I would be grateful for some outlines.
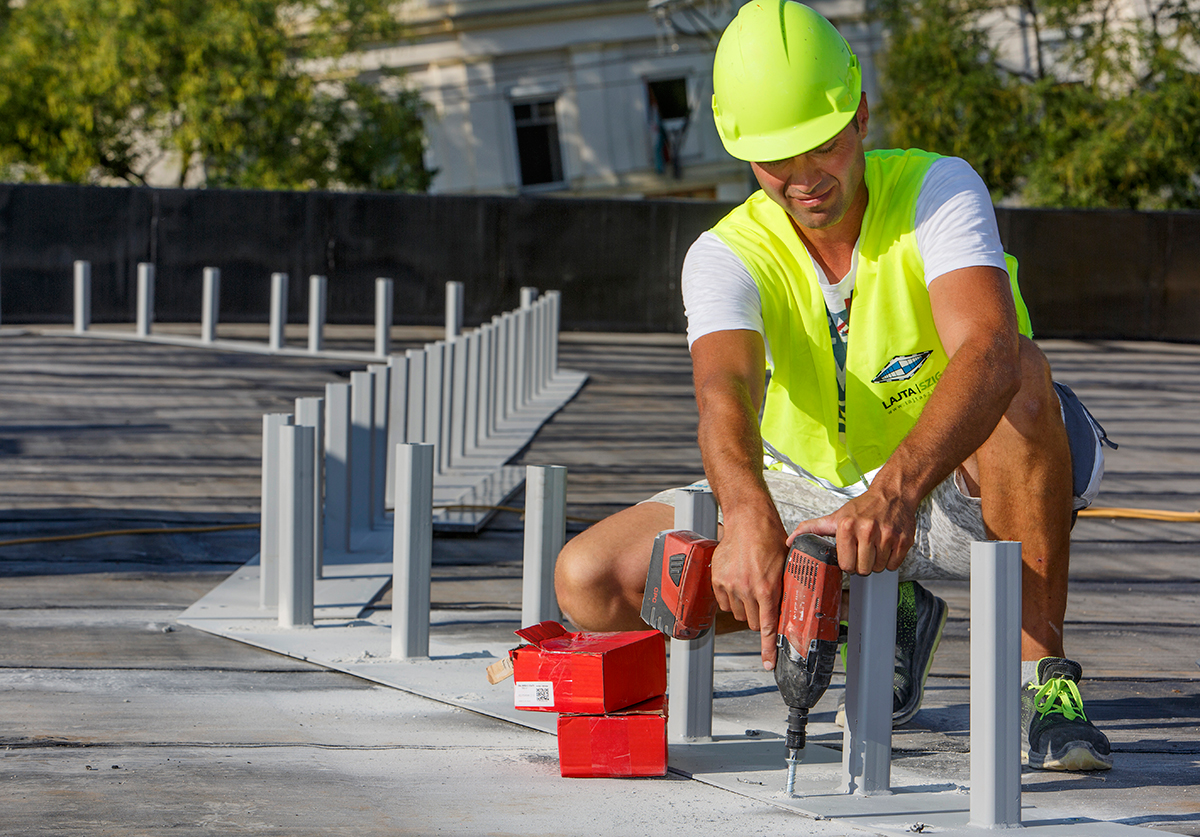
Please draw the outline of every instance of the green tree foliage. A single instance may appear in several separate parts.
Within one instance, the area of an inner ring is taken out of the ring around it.
[[[379,88],[327,71],[321,81],[310,70],[337,67],[339,58],[367,41],[395,34],[387,0],[33,0],[19,4],[0,0],[6,13],[0,17],[0,169],[11,179],[87,183],[117,180],[140,185],[165,154],[183,163],[178,185],[199,169],[206,185],[248,188],[322,188],[338,186],[412,190],[427,189],[431,175],[422,165],[423,139],[418,98],[409,91],[386,96]]]
[[[882,79],[882,114],[889,146],[919,147],[970,160],[998,198],[1014,190],[1024,168],[1031,124],[1025,113],[1029,102],[1020,83],[998,69],[996,54],[985,33],[972,25],[986,5],[980,2],[949,0],[887,0],[881,11],[885,12],[889,38]]]
[[[1200,208],[1200,24],[1196,0],[1135,0],[1126,4],[1104,0],[1022,0],[1008,8],[983,0],[883,0],[875,7],[889,34],[883,60],[883,115],[888,144],[916,146],[964,157],[980,170],[996,198],[1010,196],[1027,205],[1148,209]],[[1012,47],[1018,35],[1024,37],[1030,60],[1019,66],[998,51],[1006,35]]]

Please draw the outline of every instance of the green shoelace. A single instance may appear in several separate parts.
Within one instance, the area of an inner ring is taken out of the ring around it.
[[[1068,721],[1078,719],[1087,721],[1081,696],[1075,682],[1065,678],[1053,678],[1038,689],[1034,697],[1034,707],[1040,718],[1052,713],[1062,714]]]

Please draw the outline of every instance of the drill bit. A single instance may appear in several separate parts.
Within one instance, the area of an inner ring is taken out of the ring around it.
[[[794,790],[797,765],[801,761],[806,744],[806,732],[808,709],[790,706],[789,711],[786,741],[788,753],[786,760],[788,767],[786,793],[790,796],[794,795]]]

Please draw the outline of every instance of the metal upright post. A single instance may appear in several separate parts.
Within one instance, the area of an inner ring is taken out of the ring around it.
[[[395,468],[395,455],[396,445],[407,442],[407,430],[409,387],[408,379],[409,359],[406,355],[393,355],[389,357],[390,379],[388,390],[390,394],[390,402],[388,410],[387,445],[388,457],[385,477],[386,481],[385,506],[394,509]]]
[[[351,375],[350,508],[351,531],[369,531],[372,527],[372,427],[374,419],[374,378],[369,371],[353,371]]]
[[[898,575],[894,570],[866,576],[850,576],[850,609],[845,701],[846,719],[843,747],[843,791],[859,795],[881,795],[890,793],[893,676]]]
[[[558,352],[561,317],[561,291],[547,291],[547,295],[550,300],[551,317],[550,326],[550,351],[549,376],[552,380],[557,371],[558,367]]]
[[[324,539],[324,497],[325,475],[325,399],[320,397],[302,397],[295,400],[295,416],[294,423],[299,426],[312,427],[314,431],[313,500],[313,555],[314,577],[320,579],[323,573]]]
[[[520,309],[528,309],[533,305],[538,295],[538,288],[529,286],[524,286],[520,288]]]
[[[216,338],[216,330],[219,319],[220,297],[220,269],[215,267],[204,267],[203,272],[201,339],[203,343],[213,343]]]
[[[447,465],[452,467],[465,456],[470,397],[468,376],[469,372],[468,364],[469,350],[471,344],[470,336],[461,336],[452,345],[450,397],[448,415],[448,446]]]
[[[267,608],[275,607],[278,602],[279,511],[280,505],[279,464],[280,427],[291,425],[293,418],[291,414],[264,414],[263,419],[260,519],[260,551],[259,560],[260,582],[260,607]]]
[[[443,389],[445,385],[445,376],[444,361],[447,343],[439,341],[425,345],[426,364],[425,389],[422,403],[424,407],[424,432],[421,441],[435,445],[435,473],[444,473],[442,463],[444,456],[441,441],[444,417],[442,413],[443,403]]]
[[[445,291],[445,339],[448,344],[462,333],[464,314],[464,302],[463,283],[455,281],[446,282]]]
[[[551,366],[553,354],[552,345],[556,335],[553,328],[554,297],[548,293],[544,296],[543,315],[542,348],[541,387],[543,391],[548,387],[552,379],[552,370]]]
[[[317,353],[323,351],[324,345],[324,330],[326,318],[328,281],[325,275],[312,275],[309,279],[309,311],[308,334],[308,352]]]
[[[496,329],[495,344],[493,352],[495,360],[495,390],[494,397],[496,426],[512,414],[511,399],[513,373],[511,335],[511,315],[504,313],[495,319]]]
[[[280,479],[279,530],[278,623],[284,628],[314,625],[313,503],[315,428],[304,426],[286,426],[280,428],[279,445],[279,475]]]
[[[670,677],[669,690],[671,709],[668,719],[668,739],[677,743],[711,740],[714,654],[714,631],[710,630],[704,637],[691,641],[674,639],[670,640]],[[717,505],[710,489],[689,487],[676,490],[674,528],[691,530],[704,537],[716,539],[717,533]]]
[[[422,443],[426,442],[425,433],[426,411],[425,407],[427,387],[426,382],[428,361],[427,352],[423,349],[411,349],[406,352],[408,363],[408,408],[405,432],[405,441],[411,443]]]
[[[274,350],[281,350],[286,344],[285,328],[287,323],[289,286],[289,278],[287,273],[271,273],[271,299],[269,337],[269,349]]]
[[[437,440],[438,452],[437,456],[439,471],[445,474],[452,466],[452,430],[454,425],[456,358],[463,351],[461,339],[445,343],[442,361],[443,369],[441,396],[441,423]]]
[[[538,343],[536,351],[537,363],[537,375],[535,381],[535,389],[538,394],[544,392],[549,380],[549,332],[552,301],[549,296],[544,296],[539,300],[538,311],[538,324],[537,339]]]
[[[527,371],[525,391],[526,402],[532,401],[540,392],[540,336],[542,304],[542,300],[538,299],[527,311],[528,322],[527,331]]]
[[[389,278],[376,278],[375,334],[375,355],[382,358],[390,355],[390,335],[393,322],[393,280]]]
[[[151,334],[154,318],[155,296],[155,264],[143,262],[137,265],[137,323],[136,332],[138,337],[147,337]]]
[[[528,403],[530,375],[530,326],[532,309],[523,307],[515,312],[515,329],[516,363],[514,405],[517,411],[521,411]]]
[[[519,343],[518,330],[519,311],[505,314],[506,326],[506,361],[505,380],[506,388],[505,405],[505,417],[510,419],[516,416],[521,407],[519,395],[520,389],[519,369],[522,358],[518,349]]]
[[[522,625],[526,626],[549,620],[557,620],[561,618],[554,588],[554,571],[557,557],[565,542],[565,507],[567,468],[560,466],[531,466],[526,466],[522,610]]]
[[[479,445],[480,439],[479,420],[481,399],[484,383],[480,365],[482,356],[481,351],[481,335],[479,329],[467,333],[465,340],[466,345],[465,358],[465,410],[462,445],[459,454],[464,456],[475,451]]]
[[[77,260],[74,264],[74,332],[83,333],[89,330],[91,322],[91,265],[89,261]]]
[[[392,657],[404,659],[429,657],[430,592],[432,543],[432,512],[434,449],[430,444],[400,444],[395,453],[397,481],[394,490],[396,500],[393,537]]]
[[[387,447],[389,415],[391,400],[390,388],[391,370],[387,364],[372,364],[367,368],[374,379],[374,389],[373,418],[371,428],[371,522],[372,528],[377,528],[385,524],[386,508],[386,485],[388,454]]]
[[[491,438],[495,427],[494,410],[495,376],[494,351],[496,330],[494,324],[489,323],[481,326],[479,330],[480,353],[479,368],[480,373],[479,416],[479,428],[478,435],[480,443]]]
[[[549,380],[548,368],[549,364],[549,343],[548,339],[551,314],[551,298],[547,295],[543,295],[538,304],[538,324],[536,336],[536,355],[537,361],[535,381],[535,391],[539,394],[543,392]]]
[[[1021,590],[1022,568],[1021,544],[1016,542],[974,542],[971,549],[970,674],[970,754],[971,780],[969,825],[981,828],[1013,828],[1021,825],[1020,683],[1021,669]]]
[[[325,391],[326,420],[325,425],[325,541],[327,549],[337,552],[349,552],[351,524],[350,510],[351,494],[351,385],[342,383],[327,383]]]

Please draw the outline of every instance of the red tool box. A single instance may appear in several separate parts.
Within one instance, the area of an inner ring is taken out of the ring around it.
[[[614,712],[662,695],[666,692],[665,640],[663,634],[653,630],[609,633],[569,632],[557,622],[547,621],[516,631],[518,635],[531,644],[511,650],[514,679],[514,704],[517,709],[596,715]]]
[[[620,711],[602,715],[562,714],[558,720],[558,741],[561,776],[566,777],[652,777],[665,775],[667,771],[667,741],[666,736],[667,698],[662,695]]]

